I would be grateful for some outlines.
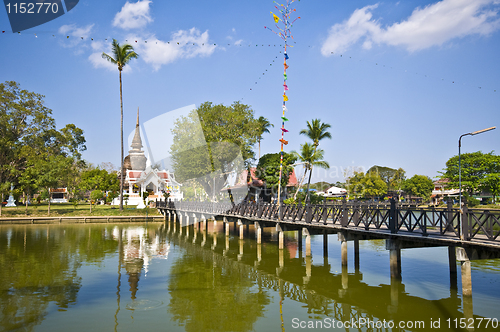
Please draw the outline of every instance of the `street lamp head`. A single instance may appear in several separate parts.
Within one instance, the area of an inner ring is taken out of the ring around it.
[[[492,127],[484,129],[470,133],[470,135],[475,135],[489,131],[496,129],[496,126],[495,126],[493,127]]]

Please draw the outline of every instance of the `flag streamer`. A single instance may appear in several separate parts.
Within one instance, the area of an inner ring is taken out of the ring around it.
[[[285,117],[285,113],[287,110],[286,103],[289,99],[287,95],[289,88],[287,82],[288,78],[287,73],[289,66],[287,62],[290,58],[286,49],[293,46],[289,44],[289,40],[293,38],[291,31],[293,24],[299,17],[292,20],[290,15],[297,10],[290,7],[296,0],[286,0],[286,4],[279,4],[275,1],[275,7],[281,15],[281,18],[271,12],[276,27],[276,31],[268,27],[263,27],[268,29],[280,37],[284,43],[284,70],[283,75],[284,79],[283,88],[283,96],[282,114],[281,139],[279,140],[281,144],[280,155],[280,164],[278,190],[278,204],[281,204],[281,185],[283,170],[284,145],[288,144],[283,135],[289,131],[285,127],[285,122],[289,120]],[[281,217],[281,210],[279,216]]]

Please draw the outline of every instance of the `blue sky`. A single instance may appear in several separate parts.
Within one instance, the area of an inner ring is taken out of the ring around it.
[[[307,138],[297,133],[306,126],[306,121],[318,118],[331,125],[332,139],[320,142],[331,170],[314,172],[313,181],[337,181],[343,179],[343,170],[353,166],[367,169],[374,165],[406,169],[408,178],[417,173],[435,177],[449,158],[458,153],[458,139],[461,134],[500,125],[500,12],[500,0],[376,1],[303,0],[292,4],[300,18],[292,27],[293,47],[289,51],[287,121],[286,151],[298,150]],[[129,64],[123,75],[125,137],[134,129],[137,106],[144,122],[176,109],[209,101],[228,105],[235,101],[251,105],[257,116],[264,115],[276,126],[262,140],[262,153],[279,152],[283,86],[283,56],[280,38],[263,27],[273,25],[272,11],[277,12],[272,1],[111,1],[81,0],[73,10],[50,22],[17,34],[12,34],[5,8],[0,9],[0,41],[2,45],[0,81],[15,80],[25,89],[43,94],[59,128],[71,122],[84,130],[88,148],[83,157],[96,165],[102,162],[120,163],[118,70],[99,57],[102,52],[109,52],[112,38],[132,43],[140,57]],[[463,139],[462,152],[500,152],[500,129]],[[171,135],[167,129],[161,135]]]

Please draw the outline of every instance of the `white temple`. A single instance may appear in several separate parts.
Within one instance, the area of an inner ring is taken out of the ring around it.
[[[146,201],[160,199],[165,200],[164,192],[170,194],[168,199],[173,201],[182,200],[183,195],[180,189],[181,184],[176,181],[173,173],[167,170],[159,170],[151,166],[147,166],[147,159],[142,148],[142,140],[140,135],[139,120],[139,111],[138,109],[136,127],[129,154],[131,170],[127,169],[124,186],[124,194],[128,195],[128,199],[124,200],[124,204],[131,205],[137,205],[137,208],[144,208],[143,193],[148,191],[149,195]],[[125,189],[128,185],[128,190]]]

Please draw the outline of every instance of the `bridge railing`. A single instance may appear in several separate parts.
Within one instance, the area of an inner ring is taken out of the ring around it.
[[[158,201],[153,205],[157,208],[185,212],[191,212],[247,218],[254,218],[275,221],[314,223],[320,223],[326,225],[338,225],[344,227],[360,227],[366,230],[388,230],[392,233],[404,232],[421,233],[424,237],[430,234],[457,237],[462,236],[465,241],[474,238],[495,241],[500,240],[500,211],[469,209],[464,205],[463,210],[462,222],[460,222],[460,212],[458,208],[452,208],[451,203],[446,207],[431,207],[423,208],[410,204],[403,204],[395,202],[372,204],[341,201],[318,204],[287,204],[253,203],[242,202],[238,204],[186,201],[172,202]]]

